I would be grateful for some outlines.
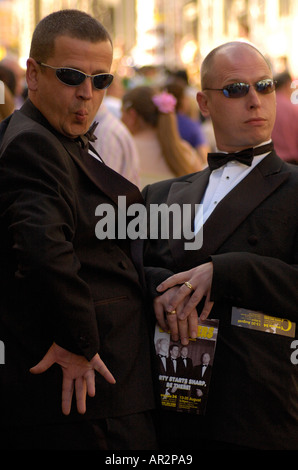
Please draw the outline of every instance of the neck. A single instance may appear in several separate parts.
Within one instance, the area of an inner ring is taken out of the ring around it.
[[[255,145],[248,145],[235,148],[223,146],[222,147],[218,146],[216,150],[217,152],[228,153],[232,153],[239,152],[248,148],[256,148],[267,144],[271,142],[272,141],[271,137],[270,139]]]

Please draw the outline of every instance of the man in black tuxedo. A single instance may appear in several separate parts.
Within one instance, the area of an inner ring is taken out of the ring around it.
[[[179,377],[183,377],[188,378],[192,376],[193,366],[192,358],[188,357],[188,347],[185,345],[183,345],[180,350],[180,356],[178,357],[177,364],[177,374]]]
[[[143,193],[147,205],[165,203],[170,207],[173,203],[186,204],[203,204],[203,227],[198,217],[194,217],[192,228],[196,234],[203,230],[203,245],[199,248],[186,250],[184,237],[153,240],[147,243],[145,257],[147,281],[152,293],[157,320],[162,328],[171,329],[173,340],[180,339],[186,345],[189,337],[196,337],[198,314],[203,320],[209,316],[219,319],[219,330],[206,413],[205,417],[175,416],[173,423],[168,415],[166,425],[171,429],[192,429],[189,433],[185,432],[184,449],[197,448],[201,443],[203,447],[234,449],[298,449],[298,368],[290,360],[295,337],[284,336],[281,327],[278,335],[265,332],[259,325],[277,319],[288,319],[293,325],[298,319],[298,172],[295,166],[284,163],[272,149],[271,134],[275,118],[275,95],[271,69],[262,54],[252,45],[233,41],[216,48],[204,60],[201,70],[202,89],[197,98],[202,114],[212,119],[218,149],[225,154],[231,152],[230,161],[224,161],[225,155],[216,154],[209,157],[210,166],[199,173],[155,184],[145,188]],[[254,148],[239,156],[233,153]],[[173,448],[177,445],[171,432]],[[215,163],[224,164],[216,169]]]
[[[142,267],[142,251],[138,244],[126,239],[100,239],[95,234],[97,222],[96,209],[103,204],[111,205],[117,217],[119,195],[126,196],[126,204],[143,201],[136,187],[104,164],[97,155],[89,153],[86,133],[102,101],[106,88],[111,82],[112,44],[109,34],[97,20],[78,10],[62,10],[46,17],[37,26],[33,36],[26,74],[30,99],[1,126],[0,172],[1,252],[0,284],[1,294],[0,337],[5,346],[5,362],[0,371],[0,447],[4,449],[155,449],[155,436],[150,415],[154,405],[150,358],[149,327],[146,316]]]
[[[196,398],[201,398],[201,406],[199,407],[204,409],[207,401],[209,384],[211,379],[212,371],[212,367],[210,363],[210,356],[208,352],[204,352],[201,357],[201,363],[193,367],[193,373],[192,377],[196,380],[200,382],[200,384],[194,384],[192,387],[192,396]]]

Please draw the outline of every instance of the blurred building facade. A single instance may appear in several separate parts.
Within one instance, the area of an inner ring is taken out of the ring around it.
[[[115,68],[124,76],[132,66],[141,67],[145,65],[164,66],[170,69],[186,68],[191,76],[197,75],[202,58],[215,46],[226,41],[238,39],[250,41],[260,48],[263,53],[269,57],[275,70],[279,71],[287,67],[295,77],[298,77],[298,62],[296,48],[298,41],[298,0],[0,0],[0,58],[9,53],[16,54],[24,68],[28,56],[32,32],[37,22],[43,17],[53,11],[65,8],[76,8],[81,9],[93,15],[103,22],[113,36],[115,51]]]

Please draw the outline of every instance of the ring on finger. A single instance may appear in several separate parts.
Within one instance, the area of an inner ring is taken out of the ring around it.
[[[176,310],[171,310],[173,311],[167,311],[166,314],[169,315],[175,315],[177,313]]]
[[[190,289],[191,290],[193,290],[193,287],[191,283],[187,281],[186,282],[185,280],[184,285]]]

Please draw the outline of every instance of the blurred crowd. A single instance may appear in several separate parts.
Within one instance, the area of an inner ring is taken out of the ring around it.
[[[99,123],[95,134],[98,140],[93,144],[105,163],[141,188],[150,183],[198,171],[206,166],[208,152],[217,150],[211,121],[201,116],[196,100],[197,88],[191,84],[186,70],[169,71],[153,66],[144,66],[136,71],[131,79],[123,79],[116,75],[112,84],[107,90],[103,103],[99,109],[95,120]],[[272,136],[277,154],[283,159],[297,165],[298,145],[298,94],[295,88],[296,83],[288,71],[276,75],[277,118]],[[14,57],[6,57],[0,63],[0,80],[4,85],[4,98],[0,105],[0,121],[7,117],[16,109],[20,108],[27,96],[25,73]]]

